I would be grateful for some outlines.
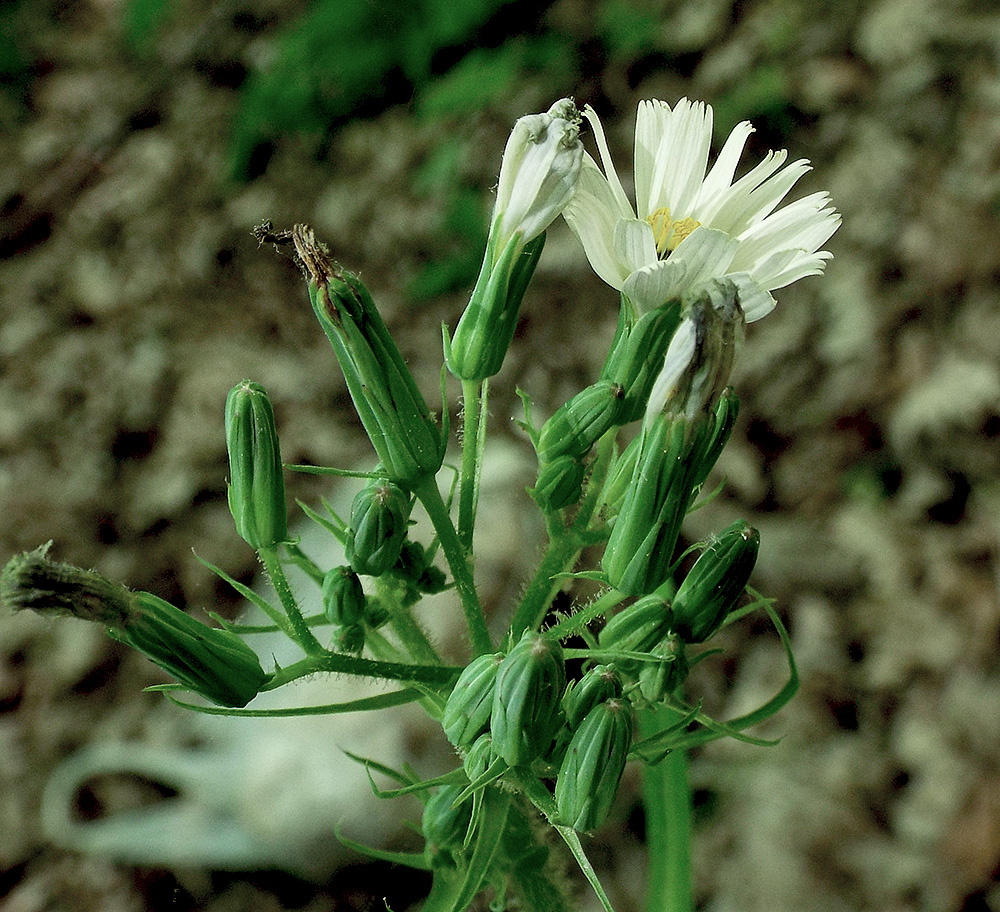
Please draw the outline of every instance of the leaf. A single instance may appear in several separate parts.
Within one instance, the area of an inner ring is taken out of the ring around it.
[[[169,699],[178,705],[199,712],[207,714],[249,717],[280,717],[335,714],[383,709],[419,700],[422,696],[421,692],[411,689],[401,690],[346,702],[312,706],[268,709],[229,709],[221,707],[202,706],[178,700],[168,695]],[[179,685],[155,685],[145,690],[184,689]]]

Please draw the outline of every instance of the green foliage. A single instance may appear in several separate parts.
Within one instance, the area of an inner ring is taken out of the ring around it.
[[[366,105],[383,100],[393,84],[407,83],[415,87],[428,81],[435,52],[468,40],[506,0],[414,0],[408,4],[360,3],[349,0],[317,0],[307,13],[279,36],[273,61],[250,76],[242,93],[240,108],[234,124],[232,163],[234,177],[247,179],[249,162],[256,146],[288,133],[321,136],[333,122],[350,116]]]
[[[646,3],[629,2],[629,0],[606,0],[597,7],[597,31],[613,56],[633,57],[656,47],[661,28],[661,16]]]
[[[737,123],[749,119],[783,133],[790,132],[795,125],[794,105],[788,80],[782,67],[778,64],[764,63],[747,72],[730,90],[719,97],[714,102],[716,136],[726,136]]]
[[[155,37],[157,31],[164,23],[170,15],[170,0],[129,0],[122,12],[122,21],[125,40],[132,49],[140,53],[146,50]]]

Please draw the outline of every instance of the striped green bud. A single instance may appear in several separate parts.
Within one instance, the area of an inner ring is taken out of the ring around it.
[[[399,558],[407,534],[409,517],[412,504],[411,497],[401,487],[386,479],[371,479],[358,493],[353,501],[345,549],[346,557],[356,573],[379,577],[393,568]]]
[[[488,733],[484,733],[475,740],[463,759],[463,768],[470,782],[474,782],[484,775],[494,759],[492,748],[492,736]]]
[[[632,737],[633,721],[632,711],[626,700],[612,699],[596,706],[589,712],[574,734],[564,757],[556,780],[555,795],[559,822],[580,832],[589,832],[604,822],[615,799],[624,770]]]
[[[698,419],[693,424],[681,417],[672,420],[660,415],[644,428],[634,469],[602,558],[602,565],[611,586],[628,595],[644,595],[657,589],[669,576],[675,547],[683,519],[695,495],[694,477],[699,467],[710,418]]]
[[[583,458],[603,434],[617,424],[622,411],[624,388],[616,382],[609,380],[601,380],[579,392],[553,414],[540,430],[537,451],[541,461],[551,461],[563,456]]]
[[[257,695],[266,678],[256,653],[232,631],[208,627],[167,602],[150,593],[133,593],[139,610],[121,629],[110,628],[111,635],[144,654],[189,689],[220,705],[232,707],[243,707]]]
[[[574,731],[597,704],[622,696],[622,682],[613,664],[597,665],[588,671],[577,681],[572,684],[563,701],[567,725]]]
[[[105,625],[112,637],[129,645],[145,655],[191,690],[218,704],[231,707],[242,707],[255,697],[267,678],[255,653],[235,634],[227,630],[209,627],[151,593],[131,591],[91,571],[47,559],[49,544],[10,559],[0,578],[0,597],[11,610],[31,609],[41,614],[71,616]]]
[[[641,437],[635,437],[617,457],[612,464],[605,481],[602,497],[607,515],[611,518],[617,516],[634,473],[641,443]]]
[[[426,857],[434,869],[457,867],[457,856],[462,852],[472,817],[472,801],[466,801],[456,807],[454,803],[465,787],[458,785],[444,785],[435,790],[425,805],[422,820],[422,828],[426,843]]]
[[[298,256],[309,277],[309,295],[315,313],[335,352],[357,412],[388,477],[404,487],[411,488],[437,472],[443,461],[446,443],[395,342],[390,335],[367,290],[358,277],[334,265],[309,228],[298,224],[291,233]]]
[[[327,572],[323,580],[321,589],[324,614],[332,624],[349,626],[359,624],[365,615],[366,597],[357,573],[348,565],[334,568]]]
[[[601,372],[601,379],[619,384],[625,392],[619,422],[625,424],[639,419],[643,416],[652,387],[664,363],[665,353],[680,320],[680,300],[674,300],[655,310],[645,313],[633,324],[631,306],[624,303],[620,311],[619,326],[616,336]]]
[[[688,675],[689,666],[685,654],[685,644],[678,636],[672,635],[663,639],[649,650],[650,654],[656,657],[655,661],[644,662],[639,671],[638,679],[640,692],[644,699],[653,704],[658,703],[677,691]]]
[[[228,500],[238,533],[255,550],[272,547],[287,540],[287,514],[281,457],[272,409],[265,390],[259,384],[244,380],[228,393],[225,410],[226,439],[230,466]]]
[[[717,631],[744,591],[756,562],[759,548],[759,533],[746,521],[738,521],[719,534],[701,554],[681,584],[672,602],[673,630],[687,643],[701,643]]]
[[[672,623],[672,615],[667,602],[657,594],[651,594],[641,598],[621,611],[609,620],[599,635],[599,646],[605,650],[619,650],[625,652],[648,652],[669,633]]]
[[[494,240],[490,241],[478,280],[468,304],[451,339],[445,336],[445,356],[449,371],[457,378],[471,382],[479,382],[496,374],[500,369],[514,336],[520,305],[541,253],[545,239],[544,233],[524,245],[520,233],[511,237],[493,262]]]
[[[582,495],[582,486],[585,470],[583,463],[573,456],[565,455],[548,462],[542,463],[535,486],[529,489],[529,493],[544,513],[552,513],[577,503]]]
[[[336,652],[347,654],[359,654],[364,649],[366,634],[365,628],[362,624],[343,625],[335,631],[333,639],[333,647]]]
[[[441,721],[442,727],[450,743],[461,750],[469,750],[476,740],[489,730],[498,670],[502,659],[500,654],[488,654],[476,657],[461,673],[446,703]]]
[[[501,663],[498,671],[492,712],[490,721],[494,752],[511,767],[525,765],[544,755],[552,743],[561,720],[561,700],[566,683],[565,666],[561,646],[554,638],[528,630]]]

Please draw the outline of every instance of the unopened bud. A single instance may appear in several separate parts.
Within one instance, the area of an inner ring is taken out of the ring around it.
[[[571,730],[575,730],[595,706],[610,699],[620,697],[622,693],[622,682],[613,664],[597,665],[584,674],[579,681],[575,682],[568,691],[563,701],[566,717],[566,723]]]
[[[700,556],[681,584],[672,601],[673,629],[687,643],[701,643],[717,631],[744,591],[756,562],[759,548],[759,533],[746,521],[738,521],[727,528],[714,539]]]
[[[582,495],[582,484],[585,473],[585,468],[582,462],[575,457],[567,455],[558,457],[551,461],[542,463],[535,486],[529,489],[529,493],[545,514],[552,513],[577,503]]]
[[[613,699],[597,705],[590,711],[574,734],[564,757],[556,780],[555,795],[559,822],[583,833],[594,829],[606,819],[616,796],[624,770],[632,737],[633,721],[631,708],[625,700]]]
[[[361,582],[356,572],[350,566],[334,567],[326,573],[322,583],[322,597],[324,614],[331,623],[339,625],[355,625],[361,622],[365,614],[366,599]]]
[[[287,539],[287,512],[280,449],[271,406],[263,386],[250,381],[243,381],[231,390],[227,397],[225,412],[226,439],[230,465],[228,500],[238,533],[253,549],[271,548]]]
[[[476,657],[461,673],[446,703],[441,721],[442,727],[450,743],[462,750],[469,750],[474,742],[489,729],[498,670],[502,659],[500,655],[487,654]]]
[[[540,431],[537,450],[540,461],[551,461],[566,455],[580,459],[586,455],[603,434],[618,423],[623,408],[624,388],[612,380],[601,380],[579,392],[553,414]]]
[[[624,652],[647,652],[668,634],[671,628],[672,616],[667,602],[657,594],[653,593],[641,598],[621,611],[609,620],[599,635],[599,643],[602,650],[616,650]]]
[[[353,500],[345,551],[347,559],[356,573],[374,576],[380,576],[393,568],[399,558],[407,533],[411,502],[410,496],[400,487],[387,479],[373,479],[362,488]]]
[[[466,801],[456,807],[454,803],[464,789],[460,785],[444,785],[435,790],[425,805],[422,821],[422,828],[426,843],[426,854],[432,868],[455,868],[457,864],[457,857],[463,850],[467,833],[472,817],[472,801]]]
[[[566,682],[564,661],[561,647],[555,638],[529,630],[503,660],[498,670],[491,722],[494,752],[512,767],[529,764],[546,753],[553,741],[560,722],[561,700]]]

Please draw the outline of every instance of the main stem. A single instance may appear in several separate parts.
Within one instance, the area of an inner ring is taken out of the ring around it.
[[[467,553],[472,553],[474,528],[477,508],[481,473],[481,466],[486,424],[483,414],[487,397],[488,379],[481,382],[462,380],[463,408],[462,461],[459,488],[458,536]]]
[[[648,859],[648,876],[645,912],[694,912],[691,862],[692,820],[692,800],[688,774],[687,753],[682,749],[674,749],[659,764],[644,766],[643,783]],[[667,707],[656,710],[646,710],[639,715],[643,737],[649,737],[677,722],[678,715]]]

